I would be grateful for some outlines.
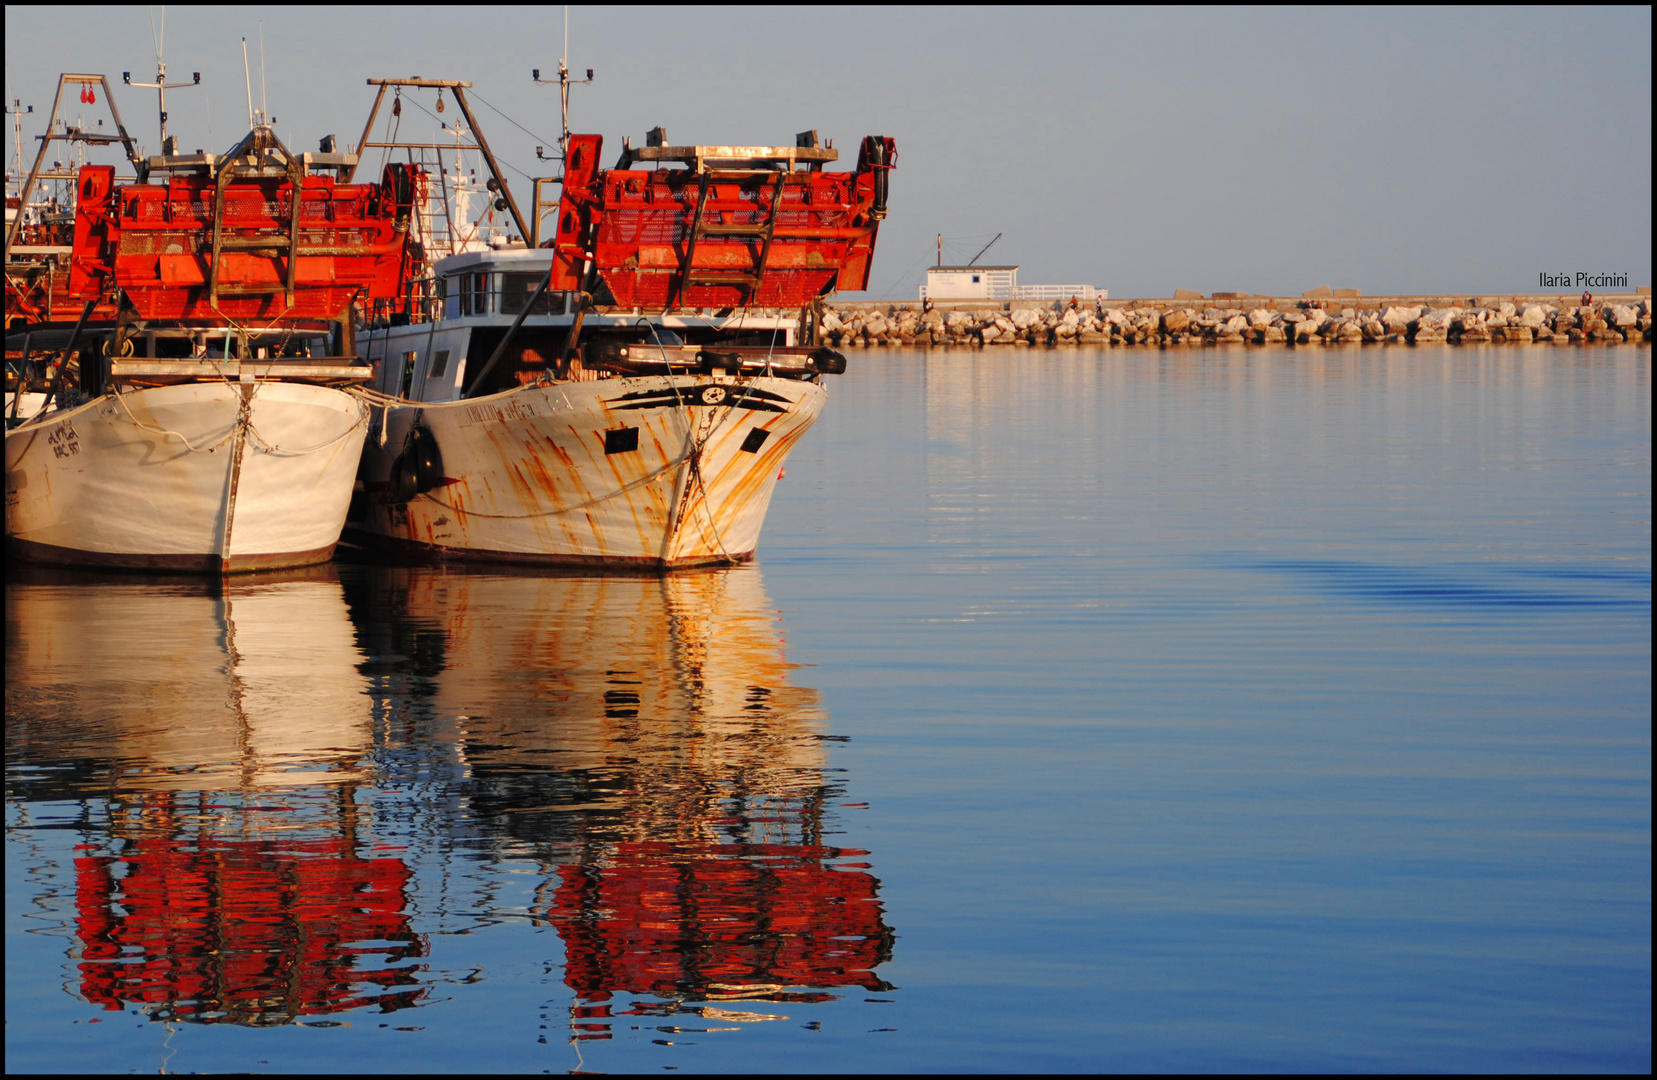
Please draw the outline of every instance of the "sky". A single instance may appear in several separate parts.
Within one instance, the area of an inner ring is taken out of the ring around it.
[[[569,8],[569,67],[596,80],[571,90],[572,130],[602,133],[607,160],[660,124],[675,143],[787,144],[808,127],[835,141],[850,169],[862,135],[894,136],[899,153],[869,295],[911,300],[943,234],[945,262],[964,262],[1000,232],[982,263],[1020,265],[1019,283],[1093,284],[1118,297],[1170,297],[1175,289],[1293,295],[1325,284],[1371,295],[1538,292],[1540,274],[1627,274],[1630,286],[1652,284],[1652,9],[1576,8],[636,8]],[[247,36],[257,106],[262,14],[265,98],[287,145],[310,150],[325,133],[354,144],[374,98],[368,76],[471,80],[481,123],[522,204],[531,198],[527,175],[555,176],[556,163],[536,161],[534,146],[554,147],[559,127],[557,88],[532,84],[531,69],[552,75],[563,49],[563,7],[6,7],[6,100],[36,107],[23,132],[31,155],[61,71],[109,73],[124,121],[150,154],[157,151],[155,92],[120,85],[121,71],[153,83],[159,29],[171,81],[202,72],[202,87],[169,92],[169,128],[184,149],[226,150],[248,126],[240,39]],[[106,115],[70,96],[68,114]]]

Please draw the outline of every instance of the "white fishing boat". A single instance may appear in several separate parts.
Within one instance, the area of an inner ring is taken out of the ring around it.
[[[815,420],[827,395],[818,380],[838,357],[801,355],[794,343],[797,319],[774,315],[744,319],[583,313],[588,345],[569,360],[565,375],[549,374],[580,315],[563,311],[525,318],[503,360],[479,377],[529,291],[522,279],[546,280],[552,252],[522,249],[455,255],[437,264],[439,288],[470,287],[464,316],[453,293],[445,301],[452,316],[368,333],[363,353],[376,363],[373,431],[362,457],[362,492],[346,536],[418,557],[655,569],[740,562],[752,556],[773,490],[789,451]],[[738,334],[776,338],[779,350],[750,345],[735,353],[683,341]],[[713,367],[709,352],[732,362]]]
[[[844,371],[845,358],[813,341],[815,303],[838,287],[864,289],[894,153],[890,138],[865,138],[856,173],[822,172],[839,154],[807,132],[791,147],[670,146],[658,128],[644,148],[625,147],[617,169],[600,169],[601,137],[580,134],[567,138],[562,198],[525,222],[498,172],[492,190],[529,240],[462,251],[435,262],[417,303],[365,331],[362,350],[377,369],[370,396],[375,411],[346,537],[358,543],[425,559],[502,561],[658,570],[743,562],[754,555],[765,514],[788,453],[816,420],[826,398],[822,377]],[[461,82],[373,80],[384,85],[450,89],[476,132]],[[556,211],[556,235],[540,244],[538,222]]]
[[[355,356],[351,307],[356,297],[385,298],[400,285],[415,182],[406,168],[391,166],[380,185],[343,185],[321,171],[353,168],[356,159],[326,145],[316,154],[289,154],[268,125],[261,124],[224,156],[168,152],[137,163],[141,175],[164,174],[164,183],[117,183],[111,166],[87,166],[80,171],[69,291],[85,304],[78,321],[27,322],[7,332],[21,390],[44,393],[45,401],[28,416],[16,397],[5,438],[6,538],[19,557],[52,564],[227,572],[306,565],[329,560],[344,522],[370,414],[365,402],[345,389],[368,379],[369,371]],[[114,319],[90,318],[100,306],[114,311]]]
[[[366,430],[367,410],[359,399],[328,386],[270,377],[239,381],[239,362],[230,361],[224,379],[197,379],[170,386],[115,385],[110,392],[72,408],[53,409],[5,434],[6,534],[15,554],[30,561],[52,564],[227,572],[305,565],[328,561],[339,538]]]

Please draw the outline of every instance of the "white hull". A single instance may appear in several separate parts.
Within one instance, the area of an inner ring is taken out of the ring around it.
[[[6,434],[6,536],[16,552],[30,560],[61,564],[229,572],[320,563],[330,558],[344,521],[366,431],[367,409],[358,398],[335,389],[291,382],[228,383],[220,381],[157,387],[107,395],[74,409],[58,411]]]
[[[721,375],[679,375],[604,379],[516,389],[484,398],[440,403],[399,401],[390,403],[363,455],[364,504],[347,535],[437,558],[660,569],[736,563],[751,558],[783,460],[817,417],[827,393],[813,382],[767,377],[744,379]],[[441,454],[443,479],[405,502],[396,493],[394,470],[416,424],[429,431]]]

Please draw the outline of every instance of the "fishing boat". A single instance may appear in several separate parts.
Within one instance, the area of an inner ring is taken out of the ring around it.
[[[13,554],[42,563],[225,573],[313,564],[330,559],[345,518],[370,413],[361,399],[345,391],[370,375],[356,357],[352,303],[392,296],[406,275],[408,220],[421,177],[407,166],[391,165],[379,184],[341,184],[337,174],[355,166],[355,155],[337,153],[330,136],[316,153],[292,154],[262,120],[227,154],[181,154],[169,139],[158,156],[133,161],[141,180],[120,184],[111,165],[89,165],[79,169],[68,293],[82,308],[73,325],[50,319],[8,328],[8,358],[20,353],[19,376],[44,360],[43,403],[27,417],[14,397],[5,440],[6,538]]]
[[[567,135],[560,200],[524,219],[498,171],[492,188],[526,239],[438,258],[409,306],[366,332],[364,352],[376,366],[374,413],[346,538],[420,559],[500,561],[659,570],[738,563],[752,558],[769,502],[787,456],[824,408],[824,377],[845,371],[845,358],[815,341],[814,307],[838,288],[865,289],[896,150],[891,138],[872,136],[862,141],[855,172],[825,171],[839,152],[807,131],[790,146],[671,145],[660,127],[638,149],[625,142],[617,167],[601,168],[602,136]],[[461,83],[423,83],[449,89],[476,130]],[[538,231],[544,215],[556,214],[554,234],[542,243]]]

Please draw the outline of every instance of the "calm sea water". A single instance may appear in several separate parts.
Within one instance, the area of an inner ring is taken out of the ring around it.
[[[855,352],[822,420],[789,461],[754,567],[658,580],[343,565],[210,587],[189,581],[10,572],[6,593],[6,1060],[15,1071],[1650,1070],[1651,1066],[1651,390],[1648,348]]]

